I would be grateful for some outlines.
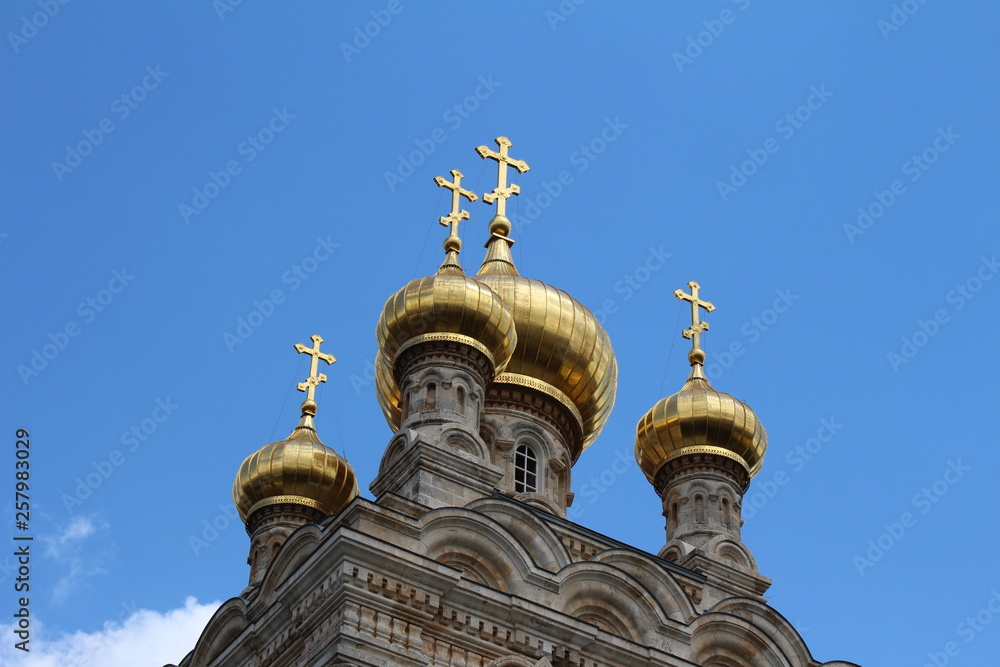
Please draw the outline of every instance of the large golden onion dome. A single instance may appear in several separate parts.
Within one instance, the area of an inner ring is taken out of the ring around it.
[[[609,336],[592,312],[565,292],[540,281],[520,276],[511,258],[510,221],[498,214],[492,219],[486,257],[475,279],[490,287],[509,307],[516,327],[518,343],[504,373],[497,376],[496,382],[534,387],[556,398],[580,421],[582,440],[573,451],[573,460],[597,438],[613,407],[617,385],[617,364]]]
[[[438,176],[434,181],[453,190],[453,209],[451,214],[441,218],[441,223],[451,227],[444,244],[446,259],[434,275],[413,280],[389,298],[382,311],[376,329],[379,350],[375,362],[375,379],[378,402],[390,426],[395,430],[399,428],[401,420],[399,388],[394,367],[400,353],[416,344],[427,341],[445,340],[463,343],[483,353],[490,360],[494,375],[504,370],[517,344],[516,332],[510,310],[489,287],[465,275],[458,258],[462,243],[457,234],[458,222],[469,217],[468,212],[459,210],[459,195],[475,200],[477,195],[460,188],[461,171],[452,170],[456,182],[450,183]]]
[[[268,444],[244,460],[233,486],[233,499],[241,518],[244,522],[259,508],[274,504],[289,503],[315,508],[328,515],[339,513],[359,492],[355,474],[350,465],[334,451],[322,443],[311,423],[311,415],[304,414],[302,421],[286,439]]]
[[[413,280],[388,299],[378,321],[376,332],[381,357],[392,365],[401,351],[421,341],[443,339],[463,342],[486,354],[496,370],[503,370],[516,346],[516,335],[510,310],[490,288],[466,276],[458,263],[457,252],[449,251],[445,262],[434,275]]]
[[[522,173],[530,170],[526,162],[509,157],[510,140],[503,136],[496,138],[499,153],[482,146],[475,148],[481,157],[498,161],[498,187],[483,197],[484,202],[497,204],[496,216],[491,220],[487,255],[477,275],[467,279],[456,262],[445,272],[448,260],[436,276],[412,282],[388,301],[378,325],[379,355],[374,365],[378,401],[391,426],[399,428],[399,391],[392,369],[400,349],[421,336],[464,335],[480,342],[494,357],[496,372],[494,383],[528,387],[561,403],[579,426],[580,442],[570,443],[573,461],[598,436],[613,407],[617,383],[617,366],[610,339],[593,314],[568,294],[542,282],[519,276],[511,257],[510,221],[505,217],[506,199],[520,192],[518,185],[507,185],[507,169],[512,166]],[[474,201],[477,196],[460,188],[461,172],[454,170],[455,183],[436,177],[438,185],[452,190],[452,214],[440,220],[455,227],[460,219],[468,219],[468,212],[458,210],[459,195]],[[453,230],[445,248],[452,239],[461,247]]]
[[[649,481],[655,483],[659,471],[668,462],[686,454],[709,453],[734,460],[744,467],[750,478],[758,472],[762,464],[767,444],[766,430],[750,407],[728,394],[714,390],[703,372],[704,354],[699,345],[698,334],[707,328],[707,323],[698,323],[696,308],[700,306],[714,311],[714,306],[707,302],[699,302],[697,295],[698,283],[689,283],[693,289],[694,326],[685,332],[685,337],[694,338],[694,347],[688,357],[692,367],[688,378],[680,391],[657,402],[639,421],[636,429],[635,458]],[[691,295],[685,295],[679,290],[674,294],[691,301]]]

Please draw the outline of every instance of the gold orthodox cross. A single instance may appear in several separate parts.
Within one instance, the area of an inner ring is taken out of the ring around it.
[[[336,360],[333,355],[322,353],[319,349],[320,345],[324,340],[319,334],[311,336],[314,346],[310,348],[301,343],[297,343],[294,347],[297,352],[308,354],[312,357],[311,359],[310,376],[303,382],[297,384],[298,391],[307,391],[307,401],[314,401],[315,388],[319,383],[327,381],[327,376],[322,373],[318,373],[318,362],[321,360],[329,364],[333,364]]]
[[[490,193],[483,194],[483,201],[488,204],[497,203],[496,215],[506,217],[506,200],[512,195],[518,195],[520,191],[518,184],[507,185],[507,167],[512,166],[521,173],[526,173],[530,168],[524,160],[516,160],[509,157],[508,149],[513,145],[506,136],[500,136],[494,140],[499,146],[499,152],[494,151],[483,145],[475,149],[481,158],[487,158],[496,160],[498,164],[498,186]]]
[[[683,337],[687,339],[692,339],[692,351],[700,350],[700,334],[704,331],[709,330],[709,323],[700,321],[700,313],[699,308],[704,308],[707,312],[711,312],[715,310],[715,306],[711,303],[700,299],[699,294],[700,286],[696,281],[692,281],[687,283],[691,290],[691,294],[687,294],[679,289],[674,291],[674,295],[677,299],[690,301],[692,310],[692,326],[682,332]]]
[[[449,227],[449,236],[446,240],[446,248],[449,249],[450,242],[457,241],[455,250],[460,250],[461,244],[458,238],[458,228],[460,221],[470,219],[469,212],[460,208],[460,197],[465,197],[471,202],[476,201],[478,197],[474,192],[461,188],[461,181],[464,176],[460,170],[455,169],[450,172],[454,180],[450,182],[441,176],[437,176],[433,179],[438,186],[447,188],[452,191],[452,206],[450,215],[440,217],[440,224]]]

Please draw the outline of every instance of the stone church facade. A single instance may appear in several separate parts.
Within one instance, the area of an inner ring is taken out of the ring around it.
[[[286,440],[270,443],[245,459],[232,490],[251,541],[249,587],[222,605],[179,667],[237,667],[374,665],[500,667],[558,666],[847,667],[854,663],[816,661],[795,629],[762,598],[769,585],[740,536],[742,498],[763,460],[767,434],[751,408],[712,387],[704,376],[700,334],[709,326],[699,316],[715,307],[700,298],[697,282],[674,293],[692,309],[690,373],[679,392],[660,400],[638,421],[635,458],[663,501],[667,540],[658,554],[646,553],[569,521],[571,467],[601,431],[614,403],[618,371],[609,337],[591,312],[564,291],[520,275],[513,261],[506,201],[520,189],[507,183],[509,167],[525,173],[529,165],[509,156],[510,141],[500,136],[497,151],[480,145],[478,155],[498,162],[497,187],[482,200],[496,206],[485,256],[476,275],[467,276],[460,262],[459,223],[470,217],[459,204],[478,196],[461,187],[461,171],[435,181],[453,194],[443,263],[434,275],[412,281],[387,300],[378,324],[377,399],[393,432],[371,487],[375,502],[359,496],[353,469],[317,436],[313,391],[325,379],[317,364],[334,360],[320,350],[321,337],[295,348],[313,358],[300,422]]]

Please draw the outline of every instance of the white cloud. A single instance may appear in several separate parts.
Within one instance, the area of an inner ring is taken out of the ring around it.
[[[89,633],[79,632],[48,638],[44,629],[34,618],[28,654],[14,648],[14,626],[0,624],[0,636],[7,638],[0,646],[0,665],[12,667],[161,667],[166,664],[178,663],[193,647],[208,621],[221,603],[199,604],[195,598],[188,596],[183,607],[162,613],[148,610],[139,610],[132,613],[121,623],[106,621],[102,630]]]
[[[90,517],[74,516],[69,526],[59,538],[60,543],[64,543],[69,540],[86,538],[94,532],[95,528],[94,522]]]
[[[72,549],[99,529],[105,529],[109,527],[108,523],[99,517],[74,516],[69,525],[64,528],[55,537],[43,536],[38,537],[47,545],[46,555],[58,559],[64,555],[67,545]]]
[[[41,535],[38,539],[47,546],[44,555],[66,568],[65,574],[59,578],[53,589],[53,600],[55,604],[63,604],[74,590],[78,588],[87,578],[108,573],[108,569],[103,564],[107,557],[107,553],[102,552],[95,554],[86,552],[91,550],[85,550],[85,542],[98,531],[107,531],[109,524],[100,515],[86,516],[73,516],[69,524],[58,529],[55,535]]]

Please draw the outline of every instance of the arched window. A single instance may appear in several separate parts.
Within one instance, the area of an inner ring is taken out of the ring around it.
[[[533,449],[527,445],[523,444],[517,447],[515,454],[514,489],[515,492],[537,492],[537,479],[538,463],[536,455]]]
[[[465,403],[466,405],[465,391],[463,387],[459,386],[456,393],[457,395],[457,409],[458,413],[464,415],[465,413]]]
[[[425,410],[434,410],[436,407],[436,385],[433,381],[427,385],[426,394],[426,399]]]

